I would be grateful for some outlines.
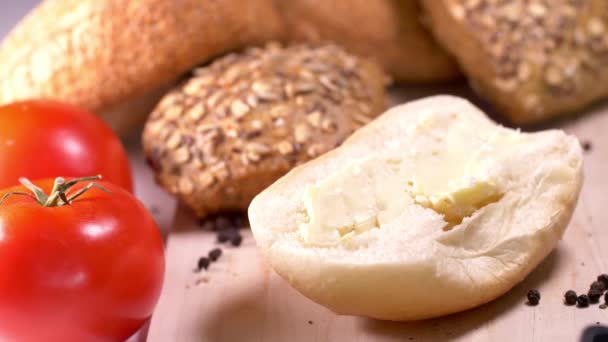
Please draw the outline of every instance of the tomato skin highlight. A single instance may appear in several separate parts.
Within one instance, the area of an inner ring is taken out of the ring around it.
[[[33,180],[54,177],[81,177],[101,174],[105,180],[116,184],[132,192],[133,184],[130,165],[126,152],[119,139],[109,127],[99,118],[91,113],[77,107],[63,103],[47,100],[28,100],[0,106],[0,189],[17,185],[19,176]]]
[[[123,341],[136,332],[151,315],[161,291],[165,265],[163,243],[155,221],[139,201],[128,192],[108,182],[97,182],[112,193],[106,193],[96,188],[91,188],[71,204],[58,207],[44,207],[26,195],[10,195],[0,206],[0,340],[34,342]],[[53,179],[33,182],[48,193],[52,189]],[[84,186],[86,182],[75,186],[68,194],[73,193]],[[16,187],[9,190],[28,192],[24,187]]]

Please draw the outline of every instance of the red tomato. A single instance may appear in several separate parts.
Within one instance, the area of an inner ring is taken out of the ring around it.
[[[121,186],[132,192],[132,180],[129,162],[125,151],[120,141],[110,128],[99,118],[88,112],[73,106],[57,102],[42,100],[32,100],[0,106],[0,189],[17,185],[19,176],[31,179],[38,179],[54,177],[80,177],[101,174],[105,180]]]
[[[9,195],[0,205],[0,340],[27,342],[88,342],[123,341],[135,332],[151,314],[161,291],[164,269],[164,257],[163,244],[155,221],[143,206],[132,194],[108,182],[98,182],[111,193],[107,193],[97,188],[91,188],[70,204],[46,208],[31,197],[20,194]],[[52,186],[52,179],[35,182],[48,194]],[[67,193],[68,197],[89,182],[75,184]],[[0,197],[8,191],[29,191],[22,186],[0,192]]]

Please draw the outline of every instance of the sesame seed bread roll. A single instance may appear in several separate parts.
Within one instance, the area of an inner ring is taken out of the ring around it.
[[[445,48],[455,56],[476,91],[494,105],[515,124],[530,124],[578,111],[608,95],[608,0],[514,0],[508,1],[478,0],[422,0],[423,6],[429,14],[432,31]]]
[[[421,11],[416,0],[279,0],[275,2],[285,18],[287,33],[291,40],[313,42],[332,41],[344,47],[349,51],[376,60],[396,81],[409,82],[423,82],[442,81],[456,78],[460,73],[456,62],[437,44],[432,36],[422,24]]]
[[[200,217],[221,211],[246,210],[253,197],[293,167],[336,147],[355,130],[368,122],[384,110],[384,75],[376,64],[347,53],[335,45],[310,46],[306,45],[281,46],[277,44],[269,44],[263,48],[252,48],[217,59],[211,65],[195,69],[192,76],[166,95],[154,110],[144,128],[143,141],[144,152],[155,173],[157,182],[184,202]]]
[[[214,1],[198,0],[167,1],[157,0],[125,1],[121,0],[45,0],[22,20],[6,38],[0,48],[0,104],[26,98],[51,98],[66,101],[102,115],[114,128],[121,132],[139,122],[147,115],[160,97],[178,77],[193,67],[229,50],[278,38],[283,30],[282,21],[271,0],[218,0]]]
[[[450,96],[434,96],[392,108],[353,134],[339,147],[294,169],[254,198],[248,212],[253,235],[260,250],[272,268],[286,281],[306,297],[340,314],[357,315],[386,320],[405,321],[431,318],[472,308],[493,300],[515,286],[547,256],[563,235],[575,207],[583,180],[581,147],[576,138],[558,130],[525,133],[497,125],[466,100]]]

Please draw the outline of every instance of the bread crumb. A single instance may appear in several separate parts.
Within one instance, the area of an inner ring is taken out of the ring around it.
[[[194,285],[197,286],[202,285],[200,284],[205,284],[209,282],[209,277],[205,275],[203,276],[198,278],[194,281]]]

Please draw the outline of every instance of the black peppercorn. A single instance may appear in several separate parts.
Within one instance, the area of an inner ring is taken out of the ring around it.
[[[603,292],[596,288],[591,288],[588,292],[588,296],[591,303],[597,303]]]
[[[233,217],[232,223],[234,228],[238,229],[246,227],[248,224],[246,215],[244,215],[240,214],[242,215],[237,215]]]
[[[597,281],[601,282],[604,286],[605,289],[608,289],[608,274],[602,274],[597,277]]]
[[[538,290],[532,289],[527,294],[528,303],[531,305],[537,305],[539,302],[540,298],[540,294]]]
[[[197,270],[199,271],[203,269],[206,270],[207,270],[210,264],[210,262],[209,258],[205,257],[201,257],[198,261],[198,266]]]
[[[586,141],[582,143],[582,147],[585,152],[587,152],[591,150],[592,149],[592,145],[590,141]]]
[[[572,305],[576,304],[577,300],[577,296],[576,292],[572,290],[568,290],[565,294],[565,303],[568,305]]]
[[[243,225],[243,220],[240,216],[236,216],[232,218],[232,226],[236,229],[240,229]]]
[[[595,281],[590,285],[590,289],[596,289],[603,293],[606,289],[606,287],[604,283],[600,281]]]
[[[225,230],[231,228],[232,224],[231,220],[228,218],[224,216],[217,216],[215,220],[215,225],[217,230]]]
[[[219,258],[222,254],[222,250],[218,248],[214,248],[216,249],[212,249],[208,254],[210,260],[214,262],[219,259]]]
[[[217,240],[219,243],[223,243],[228,241],[232,239],[233,235],[233,233],[229,230],[222,230],[218,232],[217,236]]]
[[[242,237],[241,235],[237,233],[236,235],[232,237],[231,242],[232,245],[236,247],[240,246],[242,242]]]
[[[587,307],[589,304],[589,298],[587,295],[583,294],[579,296],[578,295],[577,301],[578,307]]]

